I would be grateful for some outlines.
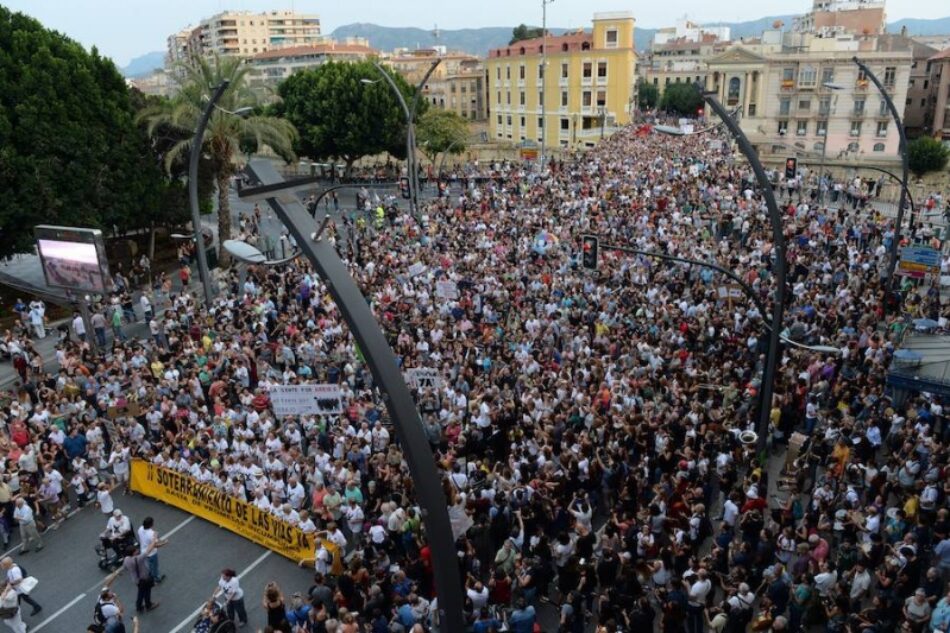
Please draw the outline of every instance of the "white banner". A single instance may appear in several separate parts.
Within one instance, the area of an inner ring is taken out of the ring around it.
[[[279,417],[290,415],[338,415],[343,413],[343,394],[338,385],[330,384],[302,384],[300,385],[280,385],[271,387],[270,392],[271,406],[275,415]]]
[[[408,268],[408,273],[410,277],[414,277],[419,275],[425,272],[426,268],[424,264],[420,262],[416,262]]]
[[[407,384],[413,389],[424,388],[440,388],[442,383],[437,370],[429,368],[412,368],[406,371]]]
[[[444,299],[457,300],[460,296],[457,285],[454,281],[446,280],[436,281],[436,296]]]

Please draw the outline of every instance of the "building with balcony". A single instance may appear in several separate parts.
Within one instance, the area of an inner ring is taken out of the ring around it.
[[[431,74],[422,89],[423,96],[433,107],[454,112],[463,118],[474,121],[484,120],[487,115],[487,108],[485,68],[483,60],[469,54],[448,52],[443,46],[424,49],[411,50],[399,49],[380,61],[404,77],[410,85],[418,85],[437,58],[440,63]]]
[[[293,11],[270,11],[259,13],[243,11],[226,11],[202,20],[198,26],[184,30],[169,37],[166,61],[173,63],[183,61],[191,57],[212,55],[249,57],[275,49],[316,44],[321,41],[321,29],[319,17],[311,14],[300,14]]]
[[[604,134],[629,121],[635,106],[636,56],[633,37],[635,20],[630,12],[594,13],[592,28],[544,38],[534,38],[491,50],[485,63],[487,74],[489,139],[518,144],[534,144],[543,142],[550,147],[592,147]],[[546,66],[541,63],[546,56]]]
[[[905,26],[900,34],[891,34],[879,36],[879,49],[911,50],[912,57],[908,87],[902,118],[907,135],[912,139],[925,133],[932,102],[930,98],[932,94],[929,59],[938,53],[938,50],[907,36],[907,31]]]
[[[329,61],[356,62],[379,56],[379,52],[371,47],[365,38],[348,38],[342,41],[325,40],[317,44],[279,48],[260,53],[250,58],[247,62],[250,68],[249,83],[254,88],[266,87],[273,88],[295,72],[319,66]]]
[[[830,160],[846,156],[870,162],[894,164],[899,161],[899,137],[893,121],[878,90],[851,59],[858,56],[881,81],[902,115],[907,98],[913,55],[911,48],[900,48],[895,41],[878,37],[840,33],[833,37],[810,33],[765,31],[760,40],[733,46],[708,62],[707,88],[716,91],[723,104],[740,112],[742,128],[764,160],[778,160],[789,155],[797,155],[817,161],[824,155]]]
[[[927,126],[928,133],[950,144],[950,47],[929,58],[931,97],[930,120]]]
[[[730,27],[702,27],[682,18],[675,26],[659,29],[654,36],[650,49],[644,57],[637,62],[638,73],[641,80],[654,85],[660,96],[668,85],[679,83],[706,83],[706,61],[724,51],[730,46]]]

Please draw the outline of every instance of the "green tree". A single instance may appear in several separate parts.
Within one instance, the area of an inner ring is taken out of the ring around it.
[[[931,137],[925,136],[909,142],[908,149],[909,168],[919,177],[928,172],[939,171],[945,168],[950,158],[950,150],[939,141]]]
[[[56,32],[47,30],[36,20],[0,7],[0,257],[33,249],[32,227],[40,223],[102,228],[110,233],[148,226],[161,209],[168,183],[152,153],[145,132],[134,124],[134,110],[126,84],[111,61],[101,57],[94,48],[88,53],[77,43]]]
[[[145,109],[139,115],[140,120],[146,122],[149,134],[154,138],[171,134],[181,137],[164,152],[165,169],[170,172],[179,161],[186,160],[191,150],[192,136],[207,102],[218,85],[226,78],[230,82],[210,118],[203,139],[203,149],[215,178],[218,200],[218,235],[221,242],[230,239],[232,226],[229,198],[230,179],[237,172],[242,153],[254,151],[266,146],[288,161],[294,159],[293,144],[297,137],[295,129],[288,121],[277,117],[258,114],[256,109],[247,118],[235,113],[239,110],[257,107],[257,99],[246,83],[248,68],[239,58],[223,58],[215,56],[211,59],[199,59],[180,68],[182,75],[179,91],[175,98],[163,101]],[[225,267],[230,259],[227,252],[222,249],[218,259]]]
[[[695,116],[698,110],[703,104],[703,98],[691,83],[672,83],[665,87],[660,103],[661,109],[684,116]]]
[[[512,37],[508,44],[511,45],[519,41],[537,38],[543,36],[543,31],[541,27],[529,27],[522,23],[513,29],[512,33]]]
[[[469,134],[468,125],[466,120],[454,112],[434,108],[429,110],[420,118],[416,128],[417,146],[432,162],[441,153],[461,154],[465,149]]]
[[[297,145],[298,153],[313,158],[327,158],[344,160],[348,172],[354,162],[364,156],[388,152],[397,157],[405,157],[405,115],[389,83],[382,79],[371,61],[355,63],[341,62],[323,64],[318,67],[296,73],[280,84],[278,91],[281,101],[273,108],[296,127],[300,134]],[[407,102],[411,103],[413,90],[400,75],[386,69],[399,88]],[[422,100],[416,114],[421,117],[427,108],[426,101]]]
[[[659,91],[657,86],[642,79],[638,84],[637,90],[639,107],[642,109],[652,109],[656,107],[659,100]]]

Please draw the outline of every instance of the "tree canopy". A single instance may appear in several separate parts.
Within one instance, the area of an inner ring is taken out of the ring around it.
[[[924,136],[909,142],[908,147],[909,169],[919,176],[929,172],[942,170],[947,166],[950,150],[939,141],[931,137]]]
[[[659,99],[659,91],[657,86],[642,79],[638,84],[637,90],[639,107],[642,109],[652,109],[657,106]]]
[[[275,112],[281,114],[296,127],[300,134],[297,146],[298,152],[311,158],[326,158],[341,159],[349,166],[360,157],[388,152],[398,157],[405,157],[405,115],[389,84],[370,61],[354,63],[331,62],[296,73],[280,84],[278,91],[282,101],[275,106]],[[411,103],[414,91],[400,75],[386,69],[399,88],[407,102]],[[427,102],[422,100],[416,113],[417,119],[427,110]]]
[[[459,154],[465,150],[469,134],[468,125],[466,120],[454,112],[434,108],[427,111],[420,119],[416,127],[417,147],[431,159],[437,155],[444,152]]]
[[[203,139],[203,149],[215,178],[218,197],[218,237],[221,242],[230,239],[232,224],[229,196],[230,177],[236,173],[243,153],[249,153],[266,146],[286,160],[294,159],[293,144],[297,136],[293,126],[284,119],[259,113],[256,95],[246,83],[248,68],[239,58],[215,58],[199,59],[181,67],[180,89],[175,98],[159,102],[141,112],[138,118],[147,123],[149,133],[153,139],[171,136],[180,138],[163,152],[166,170],[171,172],[175,164],[187,158],[191,149],[192,137],[208,101],[222,81],[228,80],[229,84],[211,115]],[[228,254],[222,250],[218,260],[225,266],[229,259]],[[243,116],[237,112],[244,109],[251,110],[250,116]]]
[[[135,110],[124,80],[111,61],[54,31],[47,30],[36,20],[0,7],[0,257],[33,249],[32,227],[40,223],[124,230],[146,226],[166,213],[167,194],[173,185],[164,176],[143,130],[134,123]]]
[[[529,27],[522,23],[513,29],[512,33],[512,37],[509,43],[509,45],[513,44],[519,41],[537,38],[542,36],[544,30],[540,27]]]
[[[695,116],[698,110],[702,107],[704,102],[702,97],[691,83],[673,83],[665,87],[660,103],[661,109],[684,116]]]

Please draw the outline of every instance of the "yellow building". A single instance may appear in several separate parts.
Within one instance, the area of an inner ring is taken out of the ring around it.
[[[581,30],[557,36],[520,41],[508,46],[491,50],[485,64],[488,78],[489,137],[495,141],[529,145],[542,142],[542,125],[544,130],[543,141],[546,147],[592,147],[601,137],[628,122],[635,105],[636,59],[634,44],[634,16],[628,12],[594,13],[592,31]],[[544,55],[548,72],[545,91],[541,64]]]

